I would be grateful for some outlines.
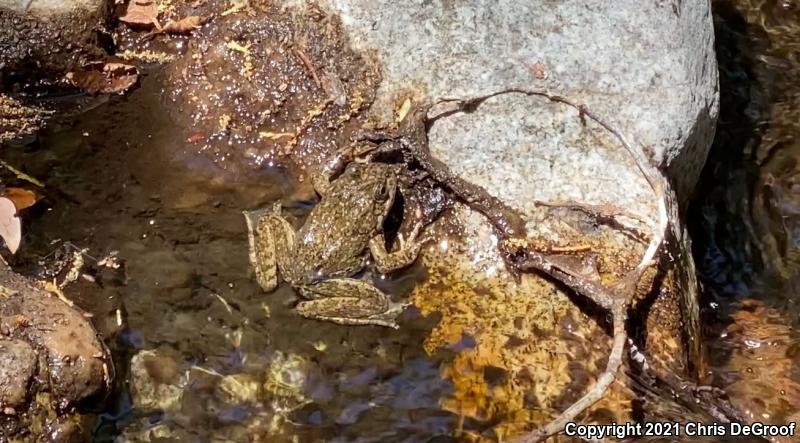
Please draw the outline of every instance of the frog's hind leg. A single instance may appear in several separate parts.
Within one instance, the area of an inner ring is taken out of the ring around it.
[[[294,244],[294,228],[280,214],[280,207],[277,203],[273,208],[250,211],[244,211],[248,232],[249,258],[255,272],[257,283],[267,292],[274,290],[278,284],[278,269],[286,269],[286,261],[290,252],[289,248]]]
[[[410,265],[418,258],[421,247],[429,238],[419,238],[419,234],[423,227],[422,224],[417,224],[409,235],[407,239],[403,239],[402,236],[398,236],[399,245],[399,249],[391,252],[387,251],[383,234],[379,234],[372,238],[369,243],[369,247],[371,255],[375,263],[375,269],[383,275]]]
[[[344,325],[374,325],[390,327],[395,329],[399,328],[396,318],[408,304],[394,303],[380,290],[367,282],[355,279],[345,278],[337,278],[323,281],[307,287],[299,288],[303,296],[309,300],[301,302],[297,305],[297,312],[304,317],[332,322]]]

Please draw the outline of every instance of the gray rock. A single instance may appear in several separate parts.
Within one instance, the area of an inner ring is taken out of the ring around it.
[[[384,78],[373,113],[388,121],[400,91],[432,97],[467,97],[514,87],[545,89],[584,104],[647,149],[654,163],[667,167],[677,185],[678,196],[685,201],[697,179],[712,138],[718,111],[718,81],[709,4],[705,1],[655,1],[519,2],[511,0],[484,2],[357,0],[322,0],[322,4],[340,14],[358,49],[376,49],[384,69]],[[644,214],[652,213],[653,201],[650,191],[619,145],[594,126],[584,127],[573,109],[538,98],[507,95],[491,100],[470,115],[458,114],[435,123],[430,134],[431,150],[457,172],[515,206],[532,214],[535,201],[573,200],[595,204],[608,203]]]

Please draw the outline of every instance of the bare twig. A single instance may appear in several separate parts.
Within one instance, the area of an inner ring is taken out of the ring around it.
[[[587,298],[611,313],[613,325],[613,344],[605,371],[599,376],[596,384],[581,398],[554,420],[540,429],[522,437],[521,441],[526,443],[542,441],[548,437],[563,431],[565,425],[601,398],[615,379],[622,360],[627,333],[625,329],[630,305],[634,299],[638,283],[644,272],[652,263],[663,244],[669,225],[668,209],[674,209],[674,195],[660,171],[652,165],[640,147],[630,144],[620,131],[596,115],[584,105],[575,103],[568,99],[545,91],[513,88],[467,99],[441,98],[438,103],[455,103],[456,107],[428,118],[429,104],[415,107],[413,118],[406,118],[398,132],[384,131],[365,132],[358,140],[376,143],[390,142],[411,155],[435,180],[443,185],[469,206],[486,216],[503,238],[502,248],[508,260],[519,270],[538,270],[561,282],[575,292]],[[565,104],[577,110],[582,121],[589,118],[614,136],[632,158],[657,198],[658,221],[653,224],[647,248],[639,263],[614,285],[605,285],[598,280],[591,279],[556,256],[549,256],[533,248],[527,239],[520,238],[519,234],[524,234],[524,222],[516,212],[481,188],[453,174],[427,150],[427,130],[432,121],[460,112],[472,112],[489,98],[511,93],[543,97],[551,101]]]
[[[33,177],[25,173],[6,162],[0,159],[0,166],[5,168],[11,172],[18,178],[22,180],[26,181],[42,188],[45,187],[44,183]]]
[[[544,91],[514,88],[468,99],[443,99],[438,102],[457,102],[457,109],[446,113],[471,111],[490,98],[503,94],[514,93],[543,97],[551,101],[565,104],[577,110],[582,118],[587,117],[602,127],[616,138],[632,158],[657,198],[658,222],[654,224],[648,246],[639,263],[616,284],[612,286],[588,280],[574,270],[537,251],[525,250],[522,258],[516,260],[517,267],[523,270],[535,269],[560,281],[577,293],[591,300],[611,313],[613,325],[613,344],[605,371],[599,376],[597,382],[586,394],[547,425],[522,437],[520,441],[526,443],[540,442],[552,435],[562,432],[566,424],[600,399],[616,378],[617,371],[621,365],[625,342],[628,338],[625,328],[630,304],[634,297],[637,285],[643,273],[652,263],[663,244],[669,226],[668,205],[674,200],[668,197],[669,187],[663,174],[651,164],[639,146],[634,147],[619,130],[599,117],[582,104],[577,104],[566,98]],[[508,246],[515,247],[515,241],[507,240]]]
[[[295,47],[294,50],[295,53],[309,72],[314,80],[316,84],[319,88],[322,88],[322,83],[312,62],[306,53],[300,48]]]
[[[621,208],[608,204],[590,204],[568,200],[566,201],[551,201],[547,202],[539,201],[533,201],[538,206],[553,208],[564,208],[575,211],[581,212],[592,218],[595,222],[605,224],[611,227],[627,233],[633,238],[640,241],[645,241],[650,234],[642,231],[641,227],[650,225],[653,221],[641,215],[628,212]]]
[[[615,320],[613,328],[614,337],[611,351],[605,371],[599,376],[594,387],[580,399],[574,403],[557,418],[541,428],[522,437],[519,441],[523,443],[530,443],[543,441],[548,437],[562,432],[568,422],[572,421],[576,416],[601,399],[608,387],[615,381],[617,372],[622,363],[622,357],[627,336],[624,324]],[[612,317],[616,318],[626,317],[626,305],[619,303],[614,307]]]
[[[435,158],[430,152],[428,146],[428,124],[435,119],[427,119],[427,114],[430,107],[430,103],[416,104],[407,114],[397,131],[382,130],[362,131],[356,141],[383,144],[378,148],[373,148],[380,152],[388,152],[399,151],[411,157],[405,161],[415,161],[437,182],[463,203],[487,217],[502,237],[525,236],[525,221],[514,209],[507,205],[500,199],[492,195],[483,188],[467,180],[452,172],[447,165]]]

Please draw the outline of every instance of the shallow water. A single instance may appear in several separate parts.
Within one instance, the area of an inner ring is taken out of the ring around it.
[[[800,125],[797,118],[800,107],[799,55],[800,4],[792,1],[724,2],[714,3],[718,55],[721,77],[721,112],[716,139],[690,212],[689,219],[703,295],[703,309],[707,346],[710,357],[705,382],[726,390],[736,405],[753,420],[781,423],[800,419],[800,367],[797,298],[798,267],[797,194],[798,160],[800,156]]]
[[[401,318],[401,330],[373,327],[347,327],[302,319],[291,309],[296,299],[288,287],[266,295],[255,283],[248,263],[246,225],[241,211],[259,207],[284,196],[292,213],[300,217],[309,209],[309,201],[291,199],[298,187],[284,170],[265,168],[231,175],[201,162],[187,162],[187,157],[166,155],[184,142],[171,134],[169,119],[160,109],[159,74],[154,71],[139,90],[51,128],[41,140],[6,158],[33,176],[47,177],[48,197],[39,207],[48,208],[29,218],[25,248],[17,258],[18,269],[30,269],[65,241],[86,249],[96,260],[114,251],[125,264],[125,275],[98,276],[100,285],[80,281],[74,290],[76,302],[94,315],[94,322],[110,343],[122,381],[131,355],[142,349],[156,349],[183,370],[193,365],[222,375],[245,374],[263,378],[264,368],[304,379],[291,392],[261,392],[260,406],[227,404],[142,418],[132,411],[127,385],[121,383],[97,430],[97,441],[106,441],[128,425],[137,428],[155,427],[163,420],[187,432],[176,438],[227,438],[235,441],[244,426],[254,435],[270,432],[272,441],[278,441],[281,433],[309,442],[323,436],[355,441],[380,441],[389,438],[420,442],[456,427],[456,417],[440,408],[438,401],[453,389],[440,375],[439,363],[448,356],[429,356],[421,345],[436,320],[408,310]],[[404,297],[424,272],[414,267],[398,276],[378,281],[379,287],[396,297]],[[201,405],[218,400],[215,392],[198,389],[185,394]],[[293,410],[278,419],[276,409]],[[314,400],[310,407],[296,407],[307,399]]]

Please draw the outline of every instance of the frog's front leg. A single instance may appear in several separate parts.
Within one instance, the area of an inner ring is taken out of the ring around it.
[[[270,292],[278,286],[278,271],[285,275],[288,268],[288,262],[294,243],[294,230],[290,223],[280,215],[280,203],[276,203],[272,209],[264,209],[244,212],[248,230],[249,252],[250,261],[254,269],[257,282],[265,291]]]
[[[400,245],[399,250],[391,252],[387,251],[383,234],[379,234],[375,236],[370,240],[369,245],[370,252],[375,263],[375,269],[383,275],[410,265],[416,260],[423,244],[428,238],[419,239],[419,234],[422,228],[422,224],[417,224],[409,235],[409,239],[398,238]]]
[[[325,196],[328,192],[331,186],[330,180],[333,174],[326,170],[321,171],[310,174],[310,180],[313,187],[316,192],[321,196]]]
[[[336,278],[323,281],[319,283],[298,288],[303,296],[307,301],[300,302],[297,306],[297,312],[304,317],[332,322],[345,325],[374,325],[390,327],[397,329],[396,317],[406,305],[394,303],[381,291],[369,283],[360,280],[348,278]]]

